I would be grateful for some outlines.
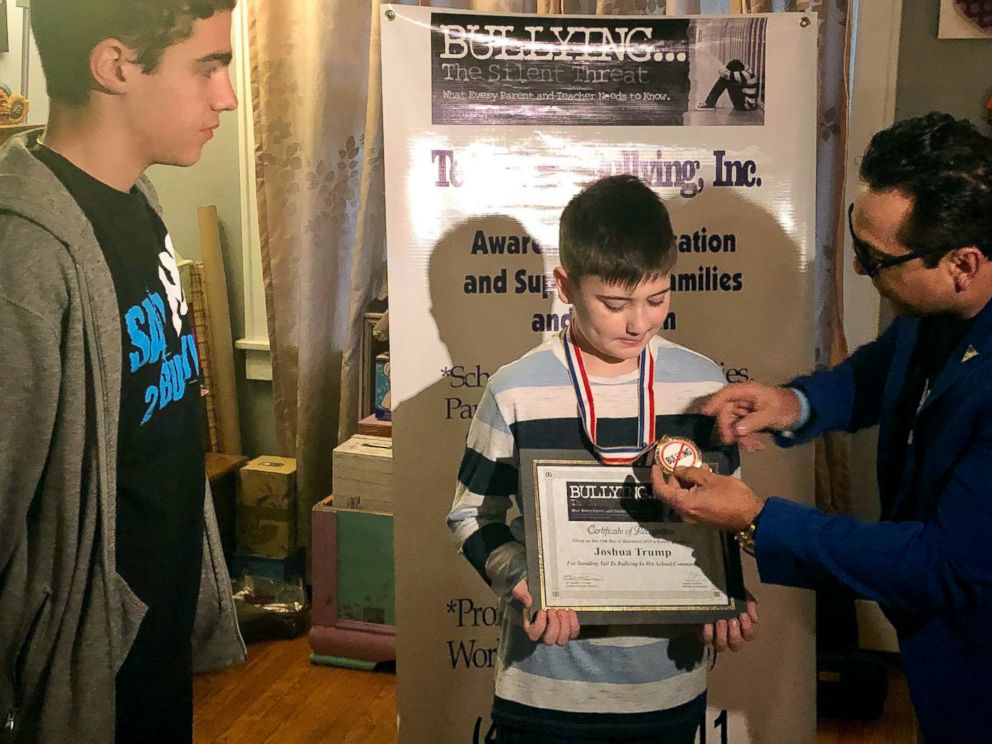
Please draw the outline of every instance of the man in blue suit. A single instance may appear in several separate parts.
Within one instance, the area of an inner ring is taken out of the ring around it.
[[[778,498],[763,499],[740,481],[696,469],[680,469],[672,479],[655,472],[655,491],[687,519],[738,532],[739,543],[754,552],[762,581],[806,588],[845,587],[880,604],[898,632],[903,664],[919,724],[929,744],[967,744],[992,741],[992,489],[992,141],[968,122],[937,113],[897,123],[873,137],[860,169],[866,187],[848,211],[858,273],[869,276],[880,293],[892,303],[899,316],[878,340],[861,347],[841,365],[774,387],[752,382],[728,386],[711,398],[704,410],[715,417],[725,442],[743,440],[757,431],[774,431],[781,446],[807,442],[830,430],[856,431],[880,423],[877,476],[882,505],[882,519],[874,524],[834,515]]]

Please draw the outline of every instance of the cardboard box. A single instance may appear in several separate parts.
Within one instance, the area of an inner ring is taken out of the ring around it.
[[[285,557],[297,547],[297,524],[296,459],[272,456],[263,456],[250,461],[239,472],[237,515],[237,551],[279,558]]]
[[[313,624],[333,627],[343,620],[355,623],[391,626],[395,624],[395,606],[393,531],[392,515],[336,508],[329,497],[313,507]]]
[[[364,495],[352,495],[350,496],[337,498],[337,503],[339,507],[344,508],[392,515],[393,509],[392,499],[388,497],[379,497]]]
[[[336,505],[340,507],[392,513],[392,442],[391,438],[360,435],[356,435],[333,450],[333,491]]]
[[[392,437],[392,422],[388,420],[384,421],[376,418],[374,414],[362,419],[358,421],[358,434],[385,437]]]

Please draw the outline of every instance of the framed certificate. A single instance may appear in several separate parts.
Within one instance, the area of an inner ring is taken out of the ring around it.
[[[604,466],[581,450],[523,450],[520,454],[520,487],[525,520],[529,590],[534,601],[533,609],[575,609],[582,624],[670,624],[704,623],[736,616],[744,610],[744,590],[739,551],[731,536],[702,525],[686,524],[651,492],[650,467]],[[727,459],[722,453],[703,452],[703,460],[716,472],[727,472]]]

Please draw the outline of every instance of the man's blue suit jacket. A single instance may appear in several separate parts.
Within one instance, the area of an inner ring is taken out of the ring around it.
[[[992,742],[992,306],[990,302],[974,321],[964,341],[954,350],[920,409],[904,456],[894,440],[893,413],[906,376],[919,328],[917,319],[899,318],[878,340],[862,347],[840,366],[790,382],[809,396],[813,418],[792,440],[778,438],[782,445],[806,442],[830,430],[854,431],[880,423],[877,474],[882,507],[881,521],[869,524],[847,516],[834,516],[778,498],[770,498],[762,512],[756,536],[756,555],[760,576],[764,582],[809,588],[843,585],[859,596],[879,603],[897,629],[904,669],[917,717],[929,744]]]

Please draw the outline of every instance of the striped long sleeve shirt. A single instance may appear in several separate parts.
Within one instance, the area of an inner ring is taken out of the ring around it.
[[[740,88],[743,98],[745,110],[753,110],[757,108],[758,100],[758,79],[749,67],[745,66],[742,70],[734,71],[724,68],[720,72],[721,77],[736,85]]]
[[[675,717],[684,716],[706,688],[706,655],[694,626],[585,626],[579,636],[563,647],[531,642],[523,631],[520,609],[508,602],[513,588],[526,574],[525,536],[518,485],[519,450],[527,449],[583,449],[591,453],[577,410],[577,399],[565,365],[561,341],[557,335],[496,372],[487,384],[469,432],[448,523],[461,552],[500,597],[501,627],[495,685],[494,719],[565,736],[582,731],[586,736],[643,734],[665,729]],[[652,340],[656,353],[654,393],[657,431],[685,435],[701,443],[712,440],[712,420],[698,413],[698,401],[723,386],[725,379],[718,365],[699,354],[658,337]],[[637,438],[638,372],[615,378],[590,378],[597,409],[597,433],[602,445],[630,444]],[[739,467],[736,448],[727,448],[733,469]]]

